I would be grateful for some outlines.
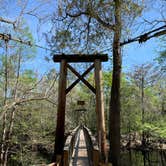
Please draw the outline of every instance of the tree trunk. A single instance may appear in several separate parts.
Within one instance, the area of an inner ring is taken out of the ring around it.
[[[121,5],[120,0],[114,0],[115,4],[115,27],[113,45],[113,67],[112,86],[111,92],[110,111],[110,151],[109,158],[113,165],[114,166],[119,166],[120,162],[120,118],[120,87],[121,67],[121,51],[120,47],[121,29]]]
[[[7,110],[4,110],[5,112],[3,116],[3,127],[2,140],[1,147],[0,160],[0,164],[3,166],[5,166],[5,152],[6,140],[7,124],[6,125],[7,121]],[[8,82],[8,41],[5,41],[5,47],[6,45],[5,50],[6,48],[5,52],[6,50],[5,59],[5,72],[4,70],[5,76],[4,91],[4,104],[3,102],[4,106],[5,106],[7,102],[7,98]]]
[[[144,77],[142,73],[141,84],[141,101],[142,115],[142,125],[144,125],[145,119],[144,120],[145,116],[144,118],[145,114],[144,101]],[[142,144],[144,147],[146,142],[145,135],[145,131],[143,131],[142,134]]]
[[[12,135],[14,124],[15,114],[16,108],[12,108],[10,117],[9,126],[8,132],[6,138],[7,140],[5,141],[7,141],[5,150],[4,155],[4,166],[6,166],[8,161],[8,154],[10,146],[11,138],[12,140]]]

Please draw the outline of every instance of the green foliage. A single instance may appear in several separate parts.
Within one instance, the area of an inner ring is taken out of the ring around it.
[[[69,43],[70,45],[71,39],[71,32],[66,30],[61,30],[63,31],[58,31],[56,34],[55,39],[56,37],[56,44],[57,44],[59,48],[64,49]]]
[[[139,131],[140,130],[141,120],[141,113],[139,107],[140,109],[140,104],[138,98],[138,88],[132,84],[131,83],[130,81],[126,80],[126,76],[125,75],[122,77],[121,88],[121,97],[122,110],[121,117],[121,134],[135,131]]]
[[[166,44],[165,45],[166,41],[166,37],[163,37],[161,40],[161,50],[159,51],[159,55],[157,59],[158,62],[160,66],[162,72],[164,73],[166,70],[166,48],[165,50]]]
[[[58,7],[59,15],[53,15],[52,20],[53,24],[51,33],[46,35],[50,45],[54,49],[68,53],[68,52],[73,53],[95,53],[102,52],[103,48],[110,48],[112,41],[113,32],[113,28],[108,25],[114,25],[114,1],[105,1],[101,0],[95,1],[91,1],[74,0],[70,1],[62,1]],[[130,0],[121,1],[122,11],[122,21],[124,33],[126,32],[126,29],[131,29],[131,24],[134,22],[135,18],[141,15],[143,11],[144,7],[144,3],[142,3]]]
[[[151,134],[152,137],[161,138],[165,138],[165,127],[162,127],[161,123],[162,124],[164,125],[163,120],[165,117],[162,110],[163,110],[163,101],[164,97],[163,96],[165,89],[162,85],[164,85],[164,84],[163,80],[157,80],[157,76],[153,77],[153,74],[156,75],[153,71],[151,76],[150,68],[147,68],[148,71],[143,71],[144,74],[146,74],[144,78],[146,84],[144,84],[144,107],[145,111],[144,116],[145,123],[142,122],[142,113],[141,108],[142,110],[141,103],[141,94],[140,90],[141,86],[141,70],[137,70],[136,77],[132,77],[130,73],[127,77],[128,78],[127,80],[125,75],[122,76],[121,87],[121,102],[122,106],[121,121],[121,133],[127,134],[128,133],[136,132],[140,134],[144,131],[145,132]],[[157,71],[154,72],[158,73]]]
[[[33,70],[25,70],[20,77],[20,79],[21,83],[27,85],[31,85],[37,81],[36,77],[35,76],[35,72],[34,74]]]
[[[13,133],[12,144],[12,148],[14,153],[12,155],[9,162],[15,163],[15,165],[18,161],[22,165],[29,165],[46,163],[50,162],[52,153],[53,153],[54,142],[55,124],[55,117],[52,115],[55,115],[55,111],[53,107],[49,103],[45,102],[32,102],[28,104],[21,107],[21,109],[17,112],[15,120],[15,124]]]
[[[166,122],[162,120],[158,120],[160,121],[156,121],[152,123],[145,123],[142,127],[142,131],[146,131],[144,132],[149,133],[154,137],[158,138],[162,138],[166,139]],[[166,118],[162,118],[165,119],[166,119]]]

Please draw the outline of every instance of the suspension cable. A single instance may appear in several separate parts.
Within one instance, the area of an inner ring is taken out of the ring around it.
[[[46,50],[47,51],[54,52],[56,51],[49,48],[36,44],[32,44],[32,42],[30,41],[25,41],[21,39],[12,37],[11,34],[0,33],[0,39],[3,40],[10,40],[21,43],[22,44],[32,47],[35,46],[33,47],[38,47],[38,48]],[[61,52],[56,52],[59,53]]]

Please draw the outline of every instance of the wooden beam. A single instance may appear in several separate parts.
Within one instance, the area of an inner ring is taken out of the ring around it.
[[[66,88],[67,72],[67,64],[65,60],[62,60],[60,66],[60,76],[59,80],[58,97],[58,101],[57,118],[56,135],[55,140],[55,144],[54,153],[53,162],[57,161],[56,160],[56,156],[61,155],[62,155],[63,151],[64,144],[64,140],[65,124],[65,114],[66,98],[66,94],[65,92]]]
[[[67,54],[69,55],[62,54],[58,54],[53,56],[53,61],[56,62],[61,62],[62,59],[67,60],[65,61],[73,63],[86,62],[93,62],[97,59],[99,59],[101,62],[108,61],[108,57],[107,54],[90,54],[92,55],[88,54],[69,54],[71,55]]]
[[[91,91],[95,94],[96,93],[96,89],[86,80],[85,81],[84,77],[81,77],[83,76],[79,74],[71,65],[67,64],[67,67],[80,79]]]
[[[95,79],[96,95],[96,108],[97,120],[98,132],[98,136],[99,146],[101,157],[101,159],[104,163],[106,160],[106,137],[105,124],[104,107],[104,102],[103,91],[102,78],[101,61],[97,59],[96,61],[95,59]]]
[[[79,78],[71,84],[66,90],[66,94],[71,91],[72,87],[73,89],[74,87],[78,82],[79,84],[80,79]],[[84,77],[94,68],[94,64],[93,64],[80,76]]]

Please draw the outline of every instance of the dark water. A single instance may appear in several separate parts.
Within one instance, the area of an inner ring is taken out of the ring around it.
[[[157,150],[149,151],[136,151],[132,150],[126,151],[128,150],[121,152],[121,166],[166,166],[166,151]]]

